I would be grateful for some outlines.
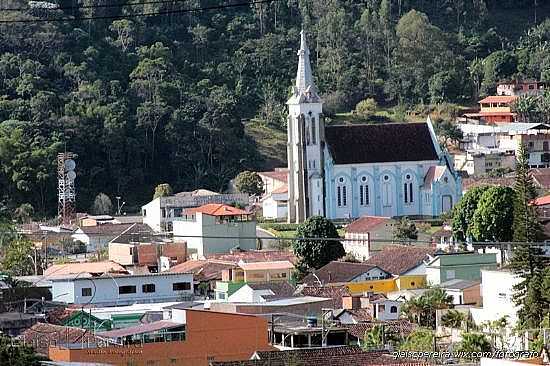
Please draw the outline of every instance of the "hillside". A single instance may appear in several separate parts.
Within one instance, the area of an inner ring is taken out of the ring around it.
[[[37,217],[50,217],[56,213],[56,154],[64,150],[77,153],[77,210],[88,211],[98,193],[123,197],[128,207],[137,207],[149,199],[156,184],[169,182],[175,191],[203,188],[223,191],[229,180],[244,169],[266,169],[285,164],[285,104],[294,76],[300,28],[306,29],[317,86],[325,103],[325,112],[337,123],[359,121],[352,115],[344,115],[366,98],[373,98],[380,106],[371,119],[374,123],[425,118],[427,105],[471,105],[482,95],[491,92],[498,78],[525,77],[550,80],[550,56],[544,46],[550,39],[550,4],[539,4],[535,11],[533,0],[371,1],[334,0],[252,1],[247,4],[216,0],[135,2],[119,1],[107,4],[97,0],[53,0],[50,9],[31,8],[26,0],[5,0],[0,17],[0,184],[3,193],[0,205],[7,213],[28,202]]]

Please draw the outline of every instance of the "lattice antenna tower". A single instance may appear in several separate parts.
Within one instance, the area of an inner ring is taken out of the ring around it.
[[[60,224],[69,225],[75,217],[75,201],[76,197],[75,184],[76,175],[75,170],[76,166],[75,159],[77,155],[71,152],[64,152],[57,155],[58,187],[58,213],[60,221]]]

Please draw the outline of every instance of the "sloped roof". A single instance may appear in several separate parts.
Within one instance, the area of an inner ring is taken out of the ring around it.
[[[205,189],[196,189],[198,190],[184,192],[180,192],[175,194],[174,196],[181,197],[195,197],[206,196],[219,195],[219,193],[215,192]]]
[[[297,258],[291,251],[279,250],[249,250],[247,251],[235,251],[232,253],[227,253],[211,254],[206,257],[209,259],[220,260],[226,262],[231,262],[236,264],[241,260],[246,263],[257,262],[282,261],[287,260],[293,263],[297,263]]]
[[[480,284],[480,281],[474,281],[459,279],[454,279],[442,283],[438,286],[442,288],[442,289],[459,290],[467,289],[468,288],[473,287]]]
[[[200,213],[212,216],[239,216],[249,214],[245,211],[235,207],[224,204],[212,204],[207,204],[199,207],[186,209],[185,212],[187,214]]]
[[[309,284],[318,284],[317,277],[323,284],[338,283],[343,283],[351,281],[356,277],[376,267],[376,265],[361,263],[342,262],[336,261],[332,261],[314,272],[314,274],[309,274],[304,278],[303,282]]]
[[[425,176],[424,181],[424,185],[425,187],[430,186],[433,181],[436,181],[440,179],[444,174],[446,170],[446,166],[431,166],[428,170]]]
[[[289,193],[288,192],[288,184],[284,184],[279,187],[273,190],[272,193],[273,194]]]
[[[49,345],[57,345],[67,343],[76,343],[81,342],[88,343],[96,343],[99,339],[92,334],[89,330],[46,323],[37,323],[23,332],[19,337],[20,339],[24,340],[25,344],[29,345],[35,348],[36,352],[42,355],[48,355],[48,349]]]
[[[325,133],[330,153],[336,164],[346,164],[369,163],[438,160],[438,156],[427,123],[388,123],[384,124],[350,125],[342,126],[330,126],[325,128]]]
[[[377,266],[394,275],[400,275],[422,264],[428,255],[433,255],[437,249],[430,247],[411,246],[399,245],[386,246],[383,250],[382,250],[372,255],[365,263]]]
[[[287,168],[281,168],[273,171],[260,172],[257,174],[262,175],[268,177],[272,179],[287,183],[288,179],[288,176],[289,172]]]
[[[233,263],[209,260],[189,260],[170,268],[169,272],[184,273],[193,273],[194,276],[194,280],[200,281],[221,280],[222,278],[222,271],[228,269],[234,268],[236,265]]]
[[[549,205],[550,203],[550,195],[546,195],[546,196],[536,198],[536,199],[532,201],[532,204],[536,206],[547,205]]]
[[[385,225],[391,222],[392,219],[390,217],[374,216],[363,216],[356,220],[351,223],[344,228],[347,233],[365,233],[370,231],[381,225]]]
[[[85,226],[79,227],[83,232],[88,235],[99,235],[103,234],[108,235],[119,235],[131,227],[136,224],[113,224],[108,223],[104,224],[100,224],[95,226]]]
[[[333,302],[333,306],[335,309],[343,307],[342,298],[347,296],[351,296],[351,292],[350,292],[348,287],[344,285],[314,286],[305,286],[301,286],[298,291],[300,295],[316,297],[331,298]]]
[[[329,346],[325,347],[304,348],[280,351],[259,351],[254,354],[250,360],[236,361],[229,361],[211,362],[210,366],[286,366],[292,364],[298,364],[302,366],[319,366],[323,365],[338,366],[370,366],[387,365],[391,366],[400,365],[429,365],[429,362],[402,358],[395,359],[388,351],[365,351],[359,346]]]
[[[100,262],[90,262],[58,264],[55,264],[47,268],[44,273],[44,277],[52,277],[84,273],[96,274],[111,273],[127,273],[126,269],[118,263],[111,261],[102,261]]]
[[[295,289],[289,282],[285,281],[281,281],[279,282],[268,282],[250,283],[246,284],[255,291],[268,290],[272,292],[274,297],[281,297],[279,298],[290,297],[294,295]]]
[[[177,327],[184,325],[183,324],[170,321],[166,320],[162,320],[154,322],[118,329],[104,332],[98,332],[97,334],[102,337],[111,338],[116,338],[146,333],[157,331],[165,329],[169,329]]]
[[[287,260],[283,261],[279,261],[257,262],[249,262],[251,263],[239,262],[238,265],[244,270],[273,270],[294,269],[294,265],[290,261]]]
[[[479,101],[478,103],[511,103],[515,101],[519,97],[515,96],[489,96]]]

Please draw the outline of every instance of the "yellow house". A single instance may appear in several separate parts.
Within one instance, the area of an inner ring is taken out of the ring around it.
[[[424,288],[426,284],[426,275],[405,275],[381,280],[374,280],[358,282],[349,282],[345,284],[351,293],[362,293],[367,292],[382,293],[386,295],[390,292],[408,289]]]

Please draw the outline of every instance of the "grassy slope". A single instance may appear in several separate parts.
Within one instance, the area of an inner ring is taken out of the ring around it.
[[[245,133],[252,137],[256,143],[259,152],[263,160],[262,170],[270,170],[276,167],[286,167],[287,163],[286,156],[286,132],[269,126],[260,126],[256,124],[250,123],[245,126]]]

